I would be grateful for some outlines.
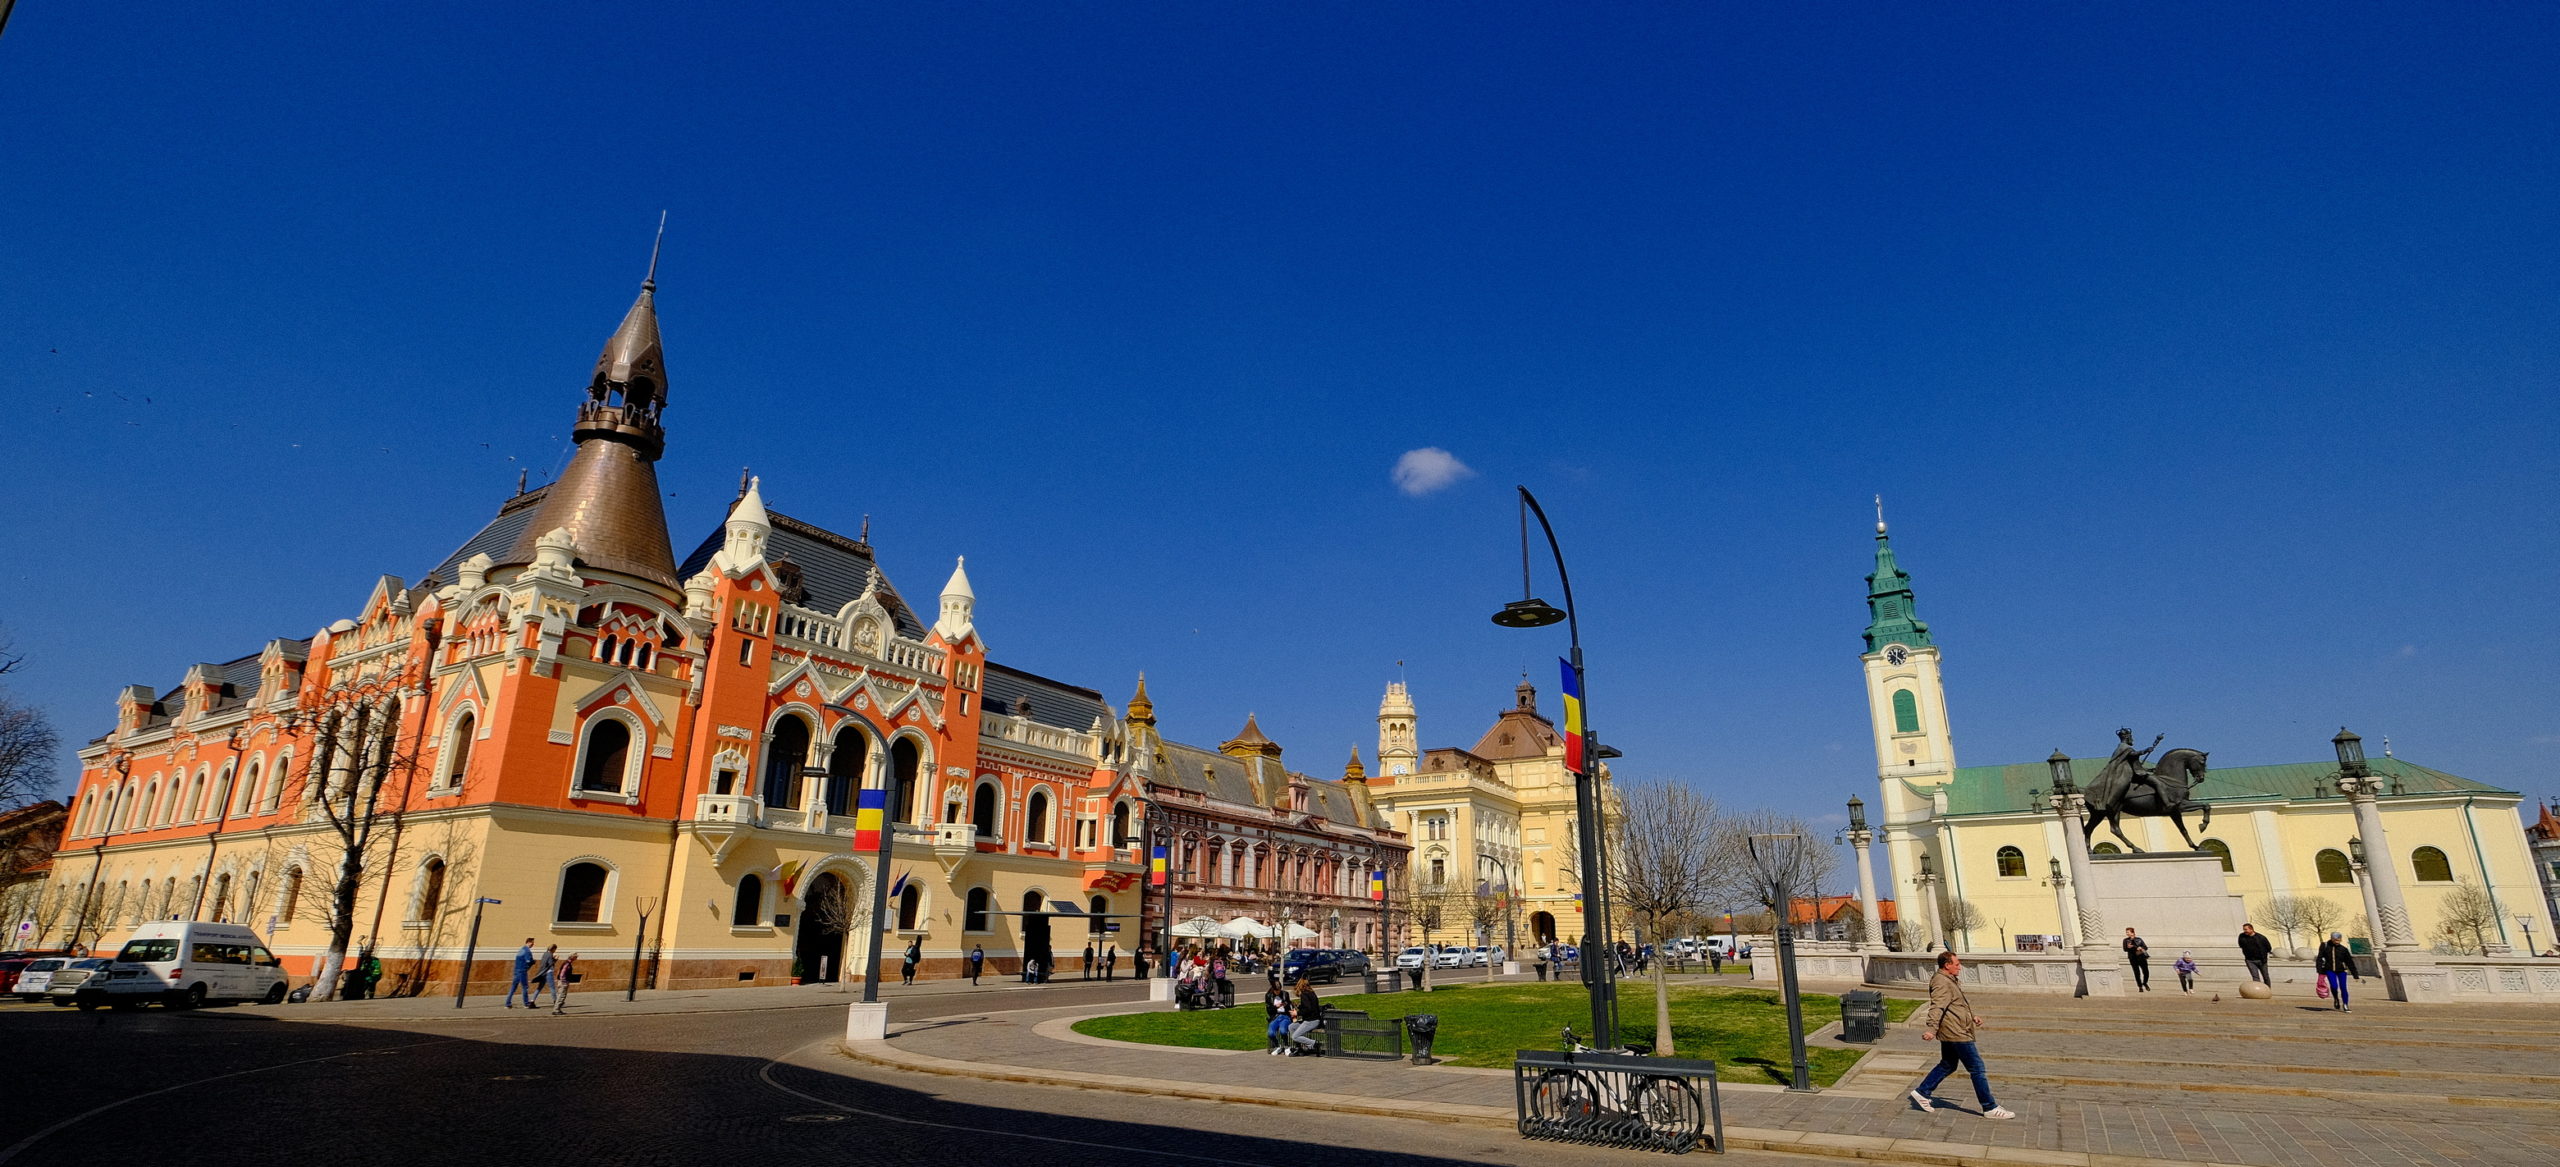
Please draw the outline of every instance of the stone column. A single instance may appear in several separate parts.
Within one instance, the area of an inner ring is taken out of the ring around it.
[[[2125,971],[2119,963],[2120,951],[2106,943],[2106,922],[2094,886],[2093,863],[2082,825],[2085,809],[2084,798],[2074,789],[2051,795],[2051,804],[2062,822],[2065,855],[2077,919],[2077,935],[2073,946],[2079,957],[2081,994],[2092,996],[2116,996],[2124,994]]]
[[[2069,892],[2071,881],[2067,875],[2047,880],[2053,885],[2057,907],[2057,926],[2067,947],[2076,947],[2079,942],[2073,920],[2074,911]]]
[[[2336,786],[2350,802],[2369,855],[2382,861],[2369,864],[2371,891],[2380,927],[2376,939],[2386,953],[2415,953],[2419,952],[2384,826],[2376,798],[2382,785],[2380,778],[2370,775],[2340,774]]]
[[[1846,835],[1853,848],[1857,870],[1862,922],[1859,932],[1851,937],[1853,950],[1883,949],[1883,940],[1878,897],[1869,860],[1872,831],[1862,827],[1853,827]]]

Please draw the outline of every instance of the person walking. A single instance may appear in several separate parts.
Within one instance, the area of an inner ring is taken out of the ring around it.
[[[2149,961],[2147,943],[2137,934],[2135,929],[2129,927],[2125,931],[2122,947],[2131,966],[2137,990],[2141,992],[2149,992]]]
[[[513,959],[511,982],[504,1002],[505,1007],[513,1008],[516,995],[520,989],[524,992],[528,1009],[533,1007],[533,990],[530,979],[530,973],[536,959],[532,949],[533,938],[528,937]]]
[[[1144,980],[1148,978],[1150,970],[1150,962],[1149,949],[1142,947],[1133,954],[1133,976],[1137,979]]]
[[[982,973],[985,959],[982,945],[973,945],[967,960],[967,972],[971,985],[976,986]]]
[[[911,986],[914,982],[916,971],[921,958],[921,937],[913,938],[902,954],[901,967],[902,985]]]
[[[1711,944],[1708,949],[1712,973],[1721,975],[1721,967],[1724,957],[1724,950]]]
[[[529,1007],[539,1008],[538,1000],[540,992],[546,987],[553,988],[555,1003],[557,982],[554,978],[558,963],[557,944],[551,944],[541,954],[532,979],[533,995],[528,997]]]
[[[1107,982],[1114,980],[1118,954],[1116,943],[1105,946],[1103,957],[1103,979]]]
[[[2325,979],[2333,1009],[2343,1012],[2350,1011],[2347,977],[2354,969],[2352,952],[2344,942],[2341,933],[2332,932],[2328,940],[2321,945],[2316,954],[2315,968]]]
[[[2198,971],[2198,967],[2190,952],[2182,951],[2178,959],[2173,966],[2180,983],[2182,993],[2192,993],[2194,985],[2194,979]]]
[[[2251,979],[2261,984],[2272,985],[2268,965],[2272,947],[2268,938],[2256,931],[2253,924],[2244,923],[2238,938],[2238,945]]]
[[[573,978],[574,966],[579,957],[578,953],[573,952],[559,962],[553,971],[553,1015],[562,1015],[565,1011],[565,996],[568,986]]]
[[[1974,1012],[1960,983],[1961,957],[1953,951],[1941,951],[1937,957],[1938,970],[1931,979],[1929,1004],[1920,1011],[1923,1040],[1939,1042],[1940,1061],[1908,1096],[1921,1112],[1935,1112],[1930,1093],[1961,1064],[1969,1073],[1984,1117],[2006,1120],[2017,1116],[1995,1101],[1975,1039],[1984,1019]]]

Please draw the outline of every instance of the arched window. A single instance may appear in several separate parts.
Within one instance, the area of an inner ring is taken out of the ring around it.
[[[248,815],[255,804],[257,789],[264,768],[260,762],[253,760],[236,786],[231,813],[235,817]]]
[[[917,930],[920,917],[922,892],[918,883],[912,880],[901,890],[898,901],[898,929],[903,930]]]
[[[145,787],[143,796],[137,810],[148,810],[156,805],[160,782],[155,778]],[[145,826],[150,825],[150,820],[137,815],[129,816],[133,821],[128,823],[129,827],[137,822]]]
[[[798,715],[785,715],[775,723],[767,749],[762,796],[767,806],[782,809],[797,809],[800,801],[801,773],[805,765],[812,736],[809,724]]]
[[[1105,924],[1109,910],[1109,902],[1107,897],[1098,895],[1091,898],[1089,905],[1090,916],[1087,923],[1088,932],[1098,937],[1105,932]]]
[[[229,905],[232,886],[232,876],[227,873],[216,877],[213,887],[209,919],[214,922],[228,922]]]
[[[154,881],[146,878],[141,882],[139,897],[134,901],[132,919],[136,925],[150,918],[149,909]]]
[[[282,882],[282,887],[278,902],[277,916],[281,922],[288,924],[296,918],[304,879],[304,871],[297,866],[288,869]]]
[[[1111,823],[1111,845],[1115,848],[1127,847],[1131,843],[1130,818],[1130,808],[1128,802],[1115,803]]]
[[[1891,699],[1896,733],[1913,733],[1921,730],[1915,693],[1907,689],[1898,689],[1893,692]]]
[[[991,839],[1000,838],[998,813],[999,799],[997,788],[993,782],[986,782],[978,785],[973,793],[971,819],[980,839]]]
[[[1050,812],[1050,797],[1045,791],[1034,790],[1027,802],[1025,832],[1027,841],[1035,843],[1047,843],[1051,841]]]
[[[447,790],[458,789],[463,785],[477,729],[475,715],[466,711],[456,721],[449,738],[444,760],[442,780],[439,785]]]
[[[2416,880],[2422,882],[2451,882],[2454,878],[2446,854],[2439,849],[2431,846],[2422,846],[2412,852],[2411,862]]]
[[[837,733],[828,763],[824,795],[827,812],[833,815],[849,815],[855,810],[856,792],[861,787],[868,749],[868,738],[858,729],[847,725]]]
[[[890,797],[895,820],[922,825],[927,809],[920,804],[921,796],[917,781],[921,765],[921,750],[913,739],[902,737],[891,746],[891,768]]]
[[[986,887],[971,888],[967,895],[963,926],[965,932],[984,932],[989,930],[989,913],[991,905],[991,892]]]
[[[742,875],[737,885],[731,923],[737,927],[754,927],[763,924],[762,909],[763,885],[761,878],[754,874]]]
[[[275,812],[280,806],[284,783],[289,779],[292,756],[291,751],[280,754],[265,776],[260,799],[261,813]]]
[[[2200,850],[2213,854],[2218,860],[2224,873],[2234,873],[2236,869],[2229,845],[2218,839],[2208,838],[2199,845]]]
[[[579,791],[614,793],[626,793],[626,773],[632,758],[632,734],[628,724],[616,717],[599,717],[590,722],[577,784]]]
[[[596,923],[602,920],[609,876],[608,869],[599,863],[582,861],[570,864],[563,870],[554,921],[566,923]]]
[[[2109,855],[2121,854],[2121,850],[2116,844],[2109,842],[2101,842],[2092,848],[2092,854]]]
[[[441,857],[429,857],[421,867],[421,882],[417,906],[413,916],[414,920],[431,925],[437,921],[441,912],[447,872],[447,863]]]
[[[180,821],[192,821],[210,817],[206,774],[200,770],[188,786],[184,801],[180,805],[176,818]]]
[[[1999,876],[2023,878],[2026,874],[2026,861],[2021,849],[2014,846],[2005,846],[1998,849],[1996,856],[1997,871]]]
[[[2352,870],[2346,855],[2335,849],[2324,849],[2317,853],[2315,860],[2315,869],[2319,882],[2327,884],[2347,884],[2353,882]]]

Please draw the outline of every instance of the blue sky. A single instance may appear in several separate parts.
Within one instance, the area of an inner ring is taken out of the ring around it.
[[[2244,764],[2320,758],[2340,722],[2410,759],[2539,795],[2559,794],[2560,654],[2548,641],[2555,497],[2560,16],[2547,6],[1826,6],[1790,13],[1699,5],[1045,5],[385,7],[277,4],[216,12],[112,5],[21,5],[0,51],[0,375],[14,562],[0,579],[0,620],[28,659],[13,685],[77,741],[108,727],[114,693],[352,615],[378,572],[417,578],[480,524],[527,468],[538,482],[563,464],[574,398],[639,279],[659,211],[671,212],[660,293],[672,387],[664,481],[680,550],[713,528],[744,464],[777,510],[850,531],[869,513],[885,565],[910,597],[929,597],[965,553],[998,659],[1124,697],[1142,668],[1173,736],[1213,745],[1253,713],[1301,769],[1333,773],[1404,661],[1430,745],[1471,745],[1527,669],[1551,701],[1561,632],[1507,632],[1485,618],[1518,588],[1513,483],[1540,491],[1578,575],[1596,728],[1628,752],[1620,773],[1689,779],[1730,803],[1826,816],[1873,783],[1857,660],[1875,493],[1945,650],[1960,761],[2101,752],[2119,723]],[[1401,456],[1439,449],[1468,470],[1419,495],[1396,485]]]

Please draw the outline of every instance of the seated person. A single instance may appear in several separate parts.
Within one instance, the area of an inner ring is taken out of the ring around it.
[[[1325,1008],[1313,989],[1310,981],[1303,977],[1296,982],[1295,1021],[1287,1032],[1292,1046],[1287,1052],[1293,1056],[1321,1053],[1312,1033],[1321,1026]]]

